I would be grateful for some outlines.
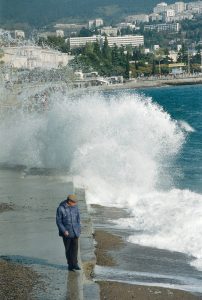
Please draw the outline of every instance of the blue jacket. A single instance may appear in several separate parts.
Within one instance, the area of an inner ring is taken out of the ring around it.
[[[80,220],[80,216],[78,206],[73,206],[71,207],[67,205],[67,201],[66,200],[62,202],[61,202],[58,208],[57,207],[56,218],[56,223],[58,227],[60,236],[64,236],[64,232],[67,231],[69,232],[68,238],[72,238],[79,237],[81,229]]]

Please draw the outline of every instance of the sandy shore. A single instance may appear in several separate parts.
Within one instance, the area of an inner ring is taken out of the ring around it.
[[[35,299],[32,296],[32,292],[35,286],[39,284],[39,278],[38,274],[29,267],[14,263],[8,262],[9,261],[0,260],[0,299],[3,300],[25,300],[29,299],[31,300]]]
[[[193,300],[198,299],[196,300],[202,299],[202,298],[193,295],[182,291],[156,287],[151,287],[125,284],[116,282],[100,282],[101,296],[101,300],[121,300],[166,300],[170,299],[175,300]]]
[[[99,283],[101,292],[101,300],[130,300],[134,299],[141,300],[167,300],[171,299],[176,300],[196,300],[202,299],[202,297],[186,292],[178,290],[170,289],[166,288],[152,287],[140,285],[134,285],[116,282],[107,282],[101,281],[97,283]],[[96,249],[97,263],[98,265],[107,266],[112,266],[116,265],[116,261],[111,257],[108,251],[112,250],[116,250],[123,246],[124,242],[121,237],[112,234],[103,230],[97,230],[95,233],[95,239],[97,243]]]

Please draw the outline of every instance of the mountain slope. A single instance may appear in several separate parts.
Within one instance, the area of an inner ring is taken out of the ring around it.
[[[155,5],[161,1],[157,0],[0,0],[0,22],[13,22],[28,23],[35,26],[40,26],[61,20],[68,21],[80,20],[83,21],[90,18],[101,17],[107,20],[114,20],[128,14],[143,12],[150,12]],[[175,1],[169,0],[166,3],[172,3]]]

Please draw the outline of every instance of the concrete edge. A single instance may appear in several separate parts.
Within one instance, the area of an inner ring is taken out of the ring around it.
[[[81,214],[82,232],[80,238],[80,258],[82,270],[82,277],[83,299],[86,300],[100,300],[100,289],[98,284],[93,281],[93,274],[96,263],[95,247],[94,242],[93,235],[94,229],[93,231],[92,221],[88,211],[85,195],[85,190],[80,188],[75,188],[75,194],[77,195],[78,203]]]

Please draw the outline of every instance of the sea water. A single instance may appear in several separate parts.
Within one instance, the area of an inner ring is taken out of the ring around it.
[[[193,257],[191,264],[200,270],[202,269],[202,189],[201,185],[202,177],[201,171],[202,145],[201,139],[202,115],[202,106],[201,102],[202,86],[193,86],[169,87],[142,90],[133,90],[106,92],[78,92],[74,95],[68,92],[53,92],[49,96],[47,109],[29,109],[27,97],[21,98],[21,106],[14,110],[1,114],[0,129],[0,163],[10,165],[23,165],[27,168],[52,168],[65,170],[69,176],[73,176],[75,184],[86,187],[87,202],[126,208],[131,216],[118,221],[114,224],[132,232],[129,241],[140,245],[182,252]]]

